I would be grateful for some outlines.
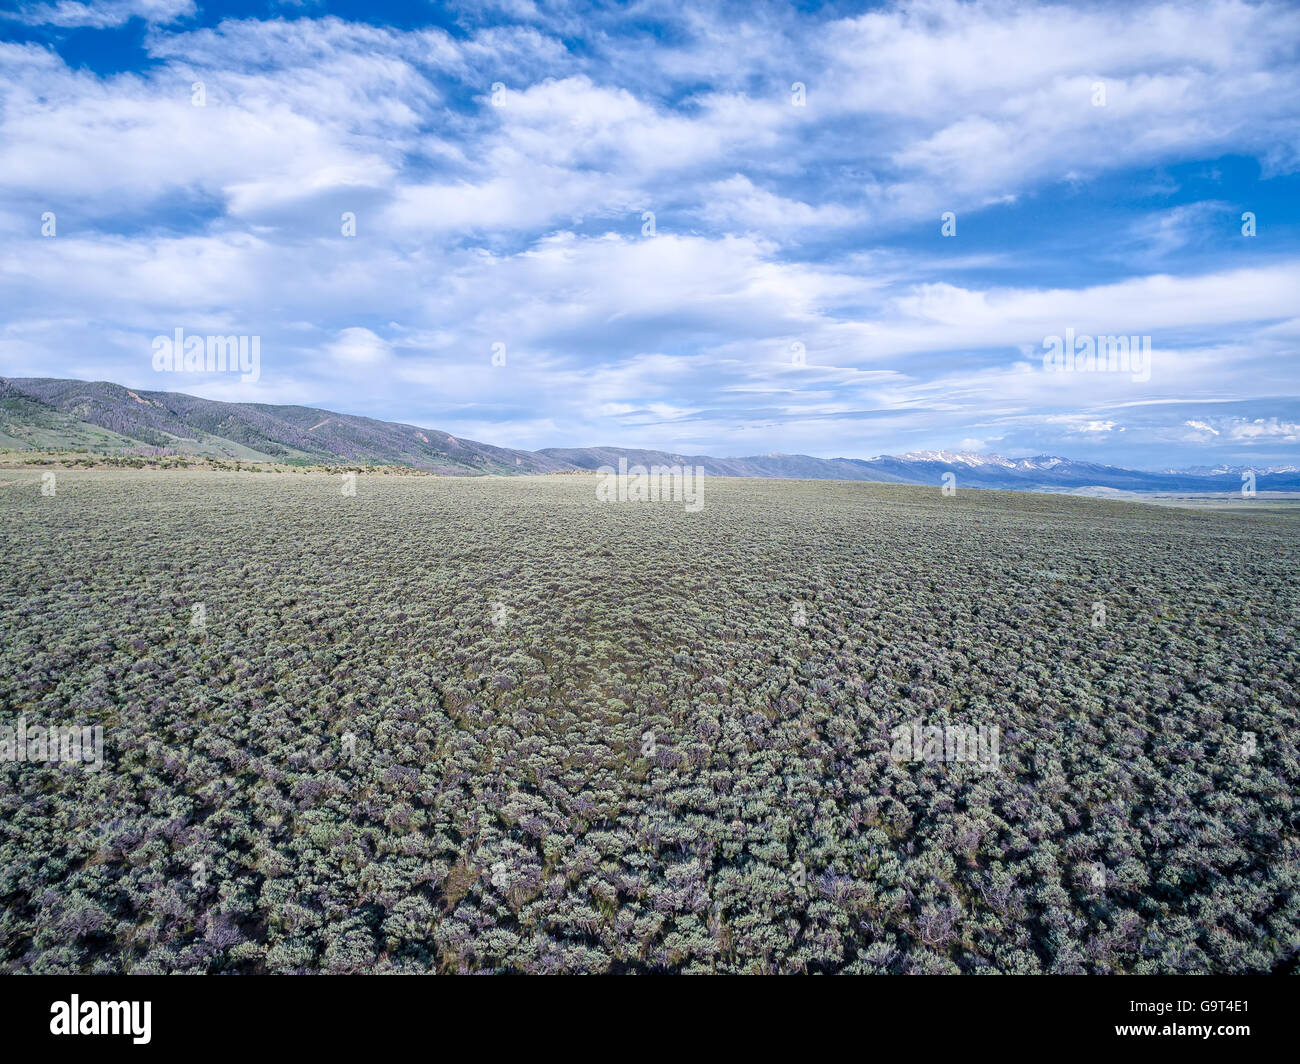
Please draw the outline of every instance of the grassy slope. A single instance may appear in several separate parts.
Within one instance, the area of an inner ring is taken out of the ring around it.
[[[308,407],[214,402],[181,393],[130,389],[111,383],[37,378],[0,380],[0,401],[8,406],[0,421],[1,444],[11,448],[86,449],[110,453],[173,453],[255,461],[321,464],[401,464],[450,475],[547,472],[565,469],[565,463],[547,456],[460,439],[435,430]]]

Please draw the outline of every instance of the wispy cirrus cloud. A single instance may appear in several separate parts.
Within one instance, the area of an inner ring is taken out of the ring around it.
[[[148,22],[165,24],[196,13],[195,0],[55,0],[55,2],[34,2],[20,3],[16,11],[0,14],[0,18],[9,18],[28,25],[67,28],[106,28],[119,27],[133,18],[141,18]]]

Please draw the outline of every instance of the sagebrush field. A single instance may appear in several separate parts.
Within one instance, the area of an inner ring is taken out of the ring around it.
[[[1192,511],[1065,497],[857,483],[710,479],[700,513],[669,503],[597,503],[591,476],[454,479],[360,475],[349,498],[338,475],[61,470],[52,496],[25,470],[1,472],[0,725],[102,725],[103,766],[0,762],[0,970],[11,972],[1294,972],[1300,947],[1298,517],[1282,513]],[[998,729],[998,765],[896,757],[895,729],[948,724]]]

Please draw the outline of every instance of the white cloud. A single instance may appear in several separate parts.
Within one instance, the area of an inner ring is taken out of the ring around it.
[[[1260,418],[1249,421],[1236,421],[1228,430],[1229,435],[1234,439],[1278,438],[1287,442],[1300,442],[1300,424],[1290,422],[1280,421],[1276,418],[1265,419]]]
[[[388,343],[369,329],[361,327],[350,327],[339,331],[336,337],[326,348],[327,353],[337,361],[348,366],[371,366],[384,361],[389,357],[391,349]]]
[[[103,29],[122,25],[134,17],[140,17],[150,23],[164,24],[194,15],[196,10],[194,0],[65,0],[50,3],[23,3],[16,11],[0,17],[8,17],[29,25],[47,25],[65,28],[84,27]]]
[[[146,68],[108,77],[68,67],[51,47],[0,43],[0,299],[7,311],[0,349],[5,365],[140,381],[148,336],[178,327],[264,336],[262,398],[347,405],[521,444],[616,442],[629,423],[667,440],[848,452],[930,433],[982,444],[1002,425],[1101,446],[1165,404],[1223,399],[1264,405],[1294,394],[1300,261],[1284,238],[1211,266],[1169,262],[1202,241],[1231,195],[1174,206],[1153,193],[1100,240],[1115,247],[1108,274],[1035,259],[1020,264],[1015,227],[978,237],[970,213],[1039,200],[1034,222],[1052,234],[1056,182],[1224,153],[1252,155],[1272,174],[1295,164],[1298,11],[1274,4],[1048,6],[925,0],[832,20],[787,9],[677,11],[653,4],[638,15],[670,29],[652,42],[622,11],[506,5],[529,25],[488,25],[490,12],[468,10],[456,34],[319,19],[233,20],[181,32],[165,20],[190,5],[155,3]],[[1149,383],[1109,374],[1050,376],[1040,369],[1043,337],[1065,332],[1151,335],[1156,354]],[[1294,412],[1258,405],[1232,426],[1207,414],[1205,440],[1290,441]],[[961,236],[939,249],[890,239],[916,218],[937,225],[939,208],[961,213]],[[23,7],[90,20],[150,6],[123,2]],[[39,239],[36,222],[47,209],[59,215],[59,237]],[[339,234],[341,211],[357,213],[357,237]],[[807,83],[807,107],[791,104],[791,81]],[[655,212],[657,236],[641,236],[641,211]],[[1106,82],[1106,107],[1091,106],[1093,81]],[[507,344],[507,366],[490,365],[494,342]],[[206,107],[191,105],[192,82],[205,83]],[[1162,431],[1202,431],[1181,416]],[[507,85],[503,107],[489,99],[496,81]]]
[[[783,197],[757,187],[745,175],[737,174],[727,180],[716,182],[708,189],[701,215],[712,223],[724,227],[734,225],[746,230],[754,230],[765,233],[785,234],[807,228],[846,226],[863,220],[863,212],[834,204],[816,206]]]

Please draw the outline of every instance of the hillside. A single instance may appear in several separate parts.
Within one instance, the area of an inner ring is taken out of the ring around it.
[[[0,379],[0,450],[87,450],[104,453],[171,454],[307,465],[400,465],[446,475],[508,475],[590,470],[627,464],[699,466],[710,476],[860,481],[938,485],[951,472],[960,488],[1071,492],[1105,489],[1130,492],[1235,493],[1242,486],[1241,469],[1141,471],[1045,455],[1014,459],[968,452],[926,451],[869,458],[825,458],[777,453],[736,458],[617,447],[547,448],[536,451],[503,448],[454,436],[444,431],[304,406],[217,402],[181,393],[129,389],[113,383],[39,378]],[[1300,491],[1300,472],[1293,465],[1256,472],[1257,491]]]
[[[38,378],[0,379],[0,446],[16,449],[84,447],[114,451],[187,454],[275,462],[401,464],[445,474],[540,473],[563,468],[563,464],[533,452],[512,450],[456,438],[443,432],[310,407],[219,402],[173,392],[133,390],[112,383]]]

